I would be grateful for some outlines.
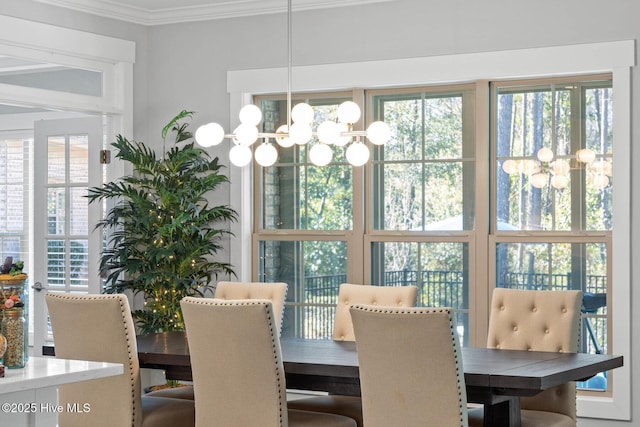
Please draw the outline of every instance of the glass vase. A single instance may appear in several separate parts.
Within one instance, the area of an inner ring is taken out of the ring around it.
[[[0,332],[5,338],[7,342],[7,347],[4,355],[2,358],[2,364],[8,368],[23,368],[26,364],[28,360],[28,292],[27,279],[4,279],[0,281],[0,307],[2,316]]]

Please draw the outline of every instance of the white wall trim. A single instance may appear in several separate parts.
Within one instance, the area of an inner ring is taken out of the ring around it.
[[[578,416],[583,417],[630,420],[631,389],[630,378],[631,345],[630,280],[631,261],[630,256],[630,157],[631,135],[631,90],[630,67],[635,66],[635,40],[608,42],[502,51],[390,60],[294,67],[292,71],[292,90],[304,92],[360,88],[394,87],[488,80],[508,79],[612,72],[613,80],[615,118],[614,122],[616,178],[613,197],[616,210],[613,255],[614,284],[613,289],[614,309],[612,314],[615,327],[613,331],[614,353],[624,356],[625,366],[614,371],[613,398],[578,398]],[[236,118],[240,107],[248,103],[253,95],[285,92],[287,85],[287,68],[277,68],[228,71],[227,86],[231,101],[230,117]],[[237,226],[239,231],[230,248],[232,260],[250,267],[252,238],[251,233],[252,215],[240,215],[245,224]],[[252,193],[251,179],[234,180],[232,174],[231,193],[236,195],[231,202],[235,209],[246,209],[246,205],[236,205],[238,200],[244,200]]]
[[[578,415],[583,417],[631,420],[631,271],[631,235],[630,231],[631,217],[631,163],[631,73],[629,67],[617,67],[613,70],[613,109],[614,113],[613,134],[614,141],[613,164],[615,164],[615,184],[613,188],[613,209],[615,213],[612,234],[613,245],[612,252],[612,291],[611,306],[613,322],[615,327],[611,329],[614,354],[622,354],[624,358],[624,366],[613,371],[613,398],[603,398],[587,396],[579,396],[577,400]],[[630,114],[619,114],[620,111],[625,111]]]
[[[635,65],[635,40],[623,41],[489,52],[401,59],[292,67],[292,90],[302,92],[362,88],[376,88],[381,87],[452,83],[489,79],[527,78],[552,75],[570,75],[612,71],[616,67],[627,67]],[[227,75],[227,89],[229,93],[243,93],[260,94],[285,92],[287,85],[287,67],[275,68],[229,71]]]
[[[27,20],[0,15],[0,43],[44,52],[48,54],[56,53],[73,57],[109,62],[135,62],[135,43],[130,41],[110,37]],[[49,60],[44,62],[54,62]]]

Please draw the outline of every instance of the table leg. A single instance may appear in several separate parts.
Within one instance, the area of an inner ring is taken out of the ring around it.
[[[507,427],[521,427],[520,401],[518,397],[512,397],[505,401],[491,405],[485,404],[484,411],[484,426]]]

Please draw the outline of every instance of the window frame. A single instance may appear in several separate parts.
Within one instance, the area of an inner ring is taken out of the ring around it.
[[[613,292],[612,322],[615,326],[611,332],[615,346],[611,351],[631,361],[630,252],[630,156],[631,134],[631,67],[635,65],[635,40],[563,46],[404,59],[294,67],[293,72],[296,76],[296,91],[336,91],[355,87],[375,88],[416,86],[477,81],[520,79],[610,72],[615,95],[613,107],[615,112],[613,127],[615,152],[614,156],[616,183],[614,187],[613,206],[615,216],[612,234],[612,274]],[[231,129],[238,125],[236,114],[242,106],[251,103],[254,95],[282,92],[286,86],[287,68],[279,68],[229,71],[227,86],[230,97]],[[629,420],[631,403],[630,365],[616,369],[611,398],[580,395],[577,400],[579,417],[584,417]],[[253,279],[252,258],[258,250],[245,250],[252,246],[253,231],[252,226],[253,215],[247,215],[231,227],[236,237],[230,241],[230,255],[236,264],[239,280]],[[252,212],[252,168],[230,168],[231,189],[230,204],[240,212]],[[477,278],[486,285],[472,287],[476,292],[470,296],[470,304],[477,308],[474,316],[487,322],[490,293],[488,277]],[[485,116],[486,120],[479,120],[476,135],[478,145],[477,162],[488,164],[488,152],[480,145],[488,144],[489,132],[482,126],[488,126],[488,108],[477,105],[478,117]],[[489,222],[488,213],[476,203],[476,230],[480,234]],[[471,261],[479,265],[488,265],[488,246],[485,251],[478,251],[478,258]],[[483,323],[474,319],[474,323],[481,329]],[[483,182],[488,182],[490,176],[482,177]]]

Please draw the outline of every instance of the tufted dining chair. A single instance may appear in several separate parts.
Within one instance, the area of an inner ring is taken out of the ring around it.
[[[122,363],[125,372],[119,376],[60,386],[58,395],[60,406],[81,402],[90,405],[90,411],[81,413],[64,411],[59,414],[59,427],[102,427],[121,426],[144,427],[175,427],[195,425],[194,403],[189,400],[141,396],[141,390],[135,331],[130,309],[126,296],[118,294],[106,295],[96,295],[57,293],[50,292],[45,295],[55,342],[56,358]]]
[[[355,339],[350,309],[353,304],[361,304],[387,306],[402,308],[415,306],[417,291],[417,286],[396,286],[392,287],[350,284],[340,284],[333,328],[333,339],[337,341],[354,341]],[[362,426],[362,402],[360,397],[336,395],[321,395],[289,401],[289,406],[296,409],[340,414],[355,419],[360,427]]]
[[[364,423],[366,427],[467,426],[467,400],[461,350],[453,313],[450,308],[407,308],[355,305],[350,308],[355,332],[359,364]]]
[[[195,392],[196,426],[203,427],[216,425],[223,426],[263,427],[271,426],[310,427],[320,426],[353,427],[357,424],[352,419],[337,415],[291,410],[287,409],[285,376],[281,355],[280,343],[271,300],[222,300],[218,299],[185,297],[181,302],[188,337]]]
[[[488,348],[559,352],[579,352],[579,343],[582,295],[582,291],[553,291],[523,290],[496,288],[493,292],[489,318],[489,330],[487,344]],[[542,426],[547,427],[576,427],[576,394],[575,383],[571,382],[544,391],[535,396],[520,398],[522,427]],[[482,427],[484,415],[482,408],[469,410],[469,425]]]
[[[287,290],[287,284],[280,282],[241,282],[219,281],[216,286],[214,298],[235,300],[242,299],[266,299],[271,300],[279,335],[281,331],[284,312],[284,306]],[[194,400],[194,388],[190,385],[182,385],[184,386],[168,389],[163,389],[150,392],[148,396],[178,398]]]
[[[219,281],[216,286],[214,298],[221,299],[230,299],[234,300],[245,299],[266,299],[271,301],[279,334],[281,332],[284,313],[284,306],[287,290],[287,284],[282,282],[239,282]]]

